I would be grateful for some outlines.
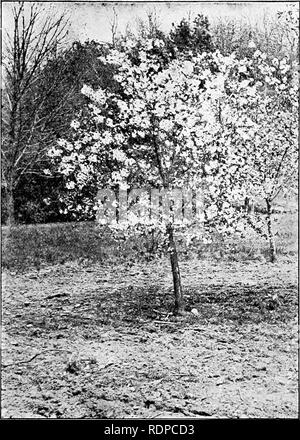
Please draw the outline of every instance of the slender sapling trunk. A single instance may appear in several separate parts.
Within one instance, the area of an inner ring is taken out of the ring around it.
[[[266,199],[267,209],[267,227],[269,244],[269,248],[270,260],[272,263],[276,261],[276,248],[273,231],[272,225],[271,212],[271,203],[269,199]]]
[[[170,255],[170,259],[173,278],[174,293],[175,297],[175,301],[174,314],[177,315],[184,311],[184,304],[182,287],[181,280],[179,265],[178,261],[178,257],[175,240],[174,239],[174,233],[172,225],[168,225],[167,228],[168,243]]]

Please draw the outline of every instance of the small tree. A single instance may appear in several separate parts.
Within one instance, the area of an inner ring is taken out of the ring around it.
[[[95,200],[87,200],[86,206],[76,205],[77,194],[83,192],[87,185],[93,184],[115,189],[117,184],[124,188],[140,186],[160,190],[166,196],[176,189],[182,190],[185,201],[181,204],[175,196],[168,204],[174,208],[152,215],[151,199],[143,197],[144,215],[138,217],[130,215],[116,226],[128,230],[132,227],[162,230],[165,237],[170,257],[175,298],[175,314],[183,311],[184,303],[175,237],[176,228],[193,224],[193,210],[186,200],[192,191],[204,192],[205,212],[200,212],[198,219],[211,218],[209,211],[216,209],[228,223],[233,223],[234,213],[233,203],[248,195],[245,185],[236,186],[237,170],[243,169],[239,165],[246,153],[244,134],[239,134],[242,127],[244,132],[249,129],[246,112],[241,110],[236,116],[236,108],[241,106],[247,89],[250,96],[261,93],[259,87],[253,86],[244,79],[245,61],[239,61],[233,57],[224,57],[219,53],[198,55],[189,59],[174,60],[164,67],[153,53],[153,45],[164,43],[158,40],[149,40],[139,54],[139,60],[132,61],[130,54],[112,51],[104,60],[116,66],[117,71],[115,78],[122,88],[115,93],[102,89],[94,90],[86,86],[81,90],[91,101],[90,114],[74,123],[74,139],[60,141],[58,147],[53,149],[51,154],[58,162],[60,172],[66,176],[67,184],[74,202],[69,208],[81,210],[95,207]],[[186,213],[183,218],[173,215],[177,211]],[[199,227],[194,235],[203,235]],[[243,104],[247,109],[247,101]],[[239,150],[240,139],[242,143]]]
[[[278,196],[297,188],[298,159],[298,73],[287,62],[285,58],[281,60],[274,58],[270,63],[266,56],[259,51],[255,51],[252,59],[240,60],[238,73],[242,80],[239,84],[238,93],[233,93],[226,105],[220,108],[220,116],[224,130],[223,135],[227,132],[230,145],[223,158],[223,163],[219,163],[218,175],[223,179],[228,179],[228,173],[231,173],[231,185],[221,183],[226,190],[221,199],[226,199],[232,209],[232,221],[241,227],[241,222],[245,222],[269,241],[270,261],[274,262],[276,258],[276,250],[273,227],[274,204]]]
[[[68,187],[81,192],[87,182],[95,178],[97,182],[113,188],[116,184],[127,185],[141,185],[163,190],[167,193],[177,188],[188,189],[199,187],[202,173],[206,143],[210,142],[214,129],[214,117],[210,120],[203,109],[211,97],[210,88],[205,94],[202,85],[203,79],[213,86],[214,78],[209,76],[209,70],[205,71],[199,57],[192,62],[186,61],[174,61],[166,68],[162,67],[153,52],[153,46],[163,44],[162,40],[148,40],[140,53],[139,64],[124,53],[113,51],[106,61],[119,67],[115,78],[122,87],[121,93],[115,93],[83,87],[83,93],[91,99],[91,107],[92,117],[77,122],[73,142],[61,141],[58,149],[52,150],[52,156],[61,157],[60,171],[69,177]],[[175,297],[175,313],[181,312],[184,306],[177,251],[174,236],[175,225],[172,216],[169,212],[154,220],[144,222],[144,226],[150,229],[157,227],[165,234],[170,255]],[[108,163],[112,164],[109,180],[102,170]],[[121,226],[130,227],[130,219]]]

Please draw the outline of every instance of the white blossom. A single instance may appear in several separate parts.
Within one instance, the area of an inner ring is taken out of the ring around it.
[[[69,189],[74,189],[75,187],[75,182],[73,181],[68,181],[66,184],[66,188]]]
[[[126,155],[123,151],[118,149],[114,149],[113,152],[113,158],[119,161],[123,161],[122,162],[126,160]]]
[[[111,133],[109,131],[105,131],[103,134],[102,139],[102,143],[105,145],[109,145],[113,141]]]
[[[75,120],[73,120],[70,125],[72,129],[77,130],[80,126],[80,125],[79,121]]]

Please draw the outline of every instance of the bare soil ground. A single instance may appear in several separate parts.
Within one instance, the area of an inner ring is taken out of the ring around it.
[[[281,259],[276,265],[259,261],[227,262],[188,260],[181,262],[182,279],[185,290],[188,314],[176,318],[172,316],[172,281],[167,258],[150,262],[78,264],[74,262],[28,271],[22,274],[6,271],[3,276],[2,389],[2,418],[160,418],[164,417],[269,418],[296,418],[298,414],[297,352],[298,348],[298,326],[297,267],[294,261]]]

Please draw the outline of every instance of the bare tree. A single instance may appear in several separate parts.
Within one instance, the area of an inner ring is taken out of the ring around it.
[[[113,16],[111,20],[110,21],[110,26],[112,38],[112,43],[113,47],[115,47],[117,34],[118,24],[118,15],[116,10],[114,6],[113,8]]]
[[[60,79],[58,74],[51,83],[45,84],[42,88],[40,79],[46,65],[54,58],[67,33],[67,27],[68,23],[64,16],[56,17],[50,14],[44,14],[44,9],[37,4],[26,5],[23,1],[12,5],[12,13],[14,22],[12,35],[7,34],[7,38],[3,62],[3,88],[2,111],[2,176],[7,206],[8,225],[12,225],[15,221],[14,214],[15,192],[22,176],[26,173],[34,172],[34,168],[38,161],[42,160],[49,145],[51,137],[50,121],[56,118],[58,113],[63,112],[63,102],[58,103],[45,113],[45,106]]]
[[[137,37],[138,38],[157,38],[157,37],[161,32],[161,25],[158,13],[155,7],[151,9],[148,9],[146,13],[147,18],[146,19],[138,18],[136,19]]]
[[[297,19],[298,17],[296,5],[288,5],[286,11],[270,14],[269,10],[264,10],[259,24],[253,24],[249,18],[241,16],[239,19],[229,18],[220,18],[211,25],[213,41],[216,47],[224,54],[229,54],[234,51],[240,57],[250,55],[254,52],[249,50],[249,43],[254,43],[255,48],[263,52],[271,58],[276,57],[278,58],[287,57],[290,62],[298,59],[298,49],[297,45],[299,35],[298,31],[299,27]]]

